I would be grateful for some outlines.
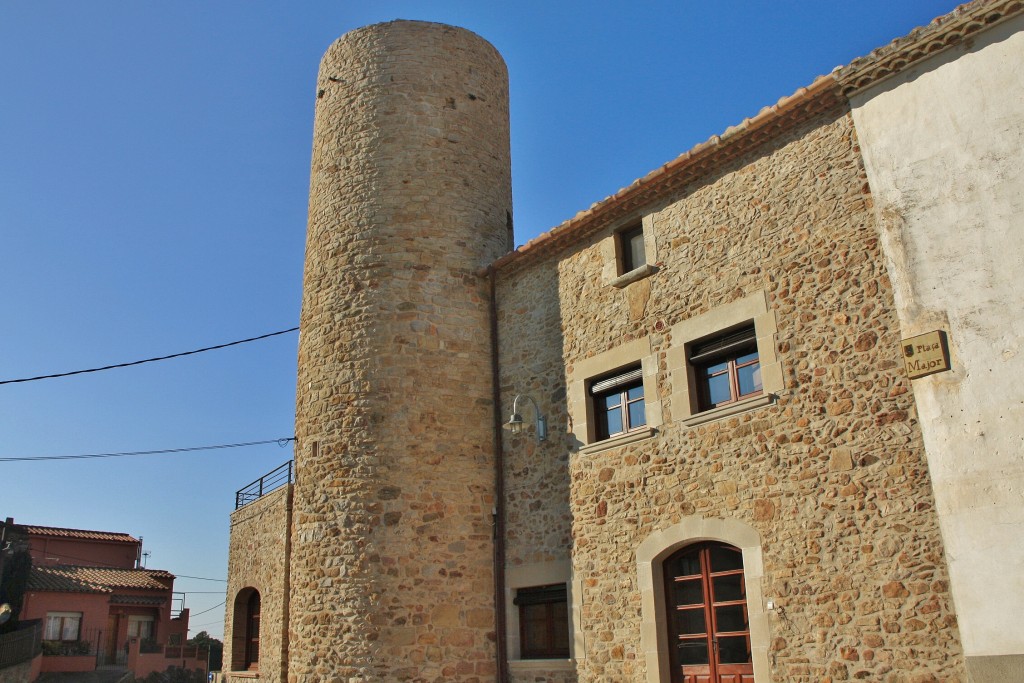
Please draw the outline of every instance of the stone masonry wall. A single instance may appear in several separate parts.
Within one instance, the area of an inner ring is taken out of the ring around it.
[[[260,680],[270,683],[283,683],[286,679],[287,650],[286,627],[288,588],[288,560],[292,486],[286,485],[235,511],[231,516],[231,525],[228,562],[228,585],[225,606],[224,640],[225,644],[223,671],[230,671],[234,653],[238,653],[244,646],[245,627],[243,615],[236,625],[236,599],[244,589],[253,588],[259,591],[261,599],[261,620],[259,662]],[[226,680],[231,680],[230,674],[226,674]],[[244,616],[244,603],[241,612]]]
[[[495,669],[492,520],[494,472],[488,290],[477,271],[509,250],[511,199],[507,73],[495,48],[468,31],[438,24],[401,21],[354,30],[332,45],[323,59],[318,82],[296,409],[296,480],[289,680],[477,681],[493,679]]]
[[[503,457],[505,466],[506,564],[509,570],[508,592],[515,597],[514,572],[525,567],[569,565],[571,543],[571,526],[569,465],[570,451],[567,433],[566,392],[562,366],[561,315],[558,297],[559,275],[557,260],[551,258],[535,264],[528,271],[510,279],[499,278],[498,300],[499,342],[501,366],[502,417],[507,421],[516,394],[525,394],[537,401],[549,424],[550,436],[546,442],[538,444],[534,431],[535,415],[531,406],[521,403],[520,409],[528,426],[519,436],[505,432]],[[542,681],[553,683],[569,683],[577,679],[573,667],[544,667],[541,661],[524,670],[517,669],[514,653],[510,653],[511,680],[523,683]],[[526,584],[541,585],[569,580],[569,576],[555,574]],[[515,607],[511,608],[510,638],[517,638]]]
[[[771,680],[793,682],[834,680],[909,681],[964,681],[963,662],[929,478],[909,383],[900,361],[899,328],[850,116],[841,111],[800,126],[788,137],[650,209],[658,262],[655,274],[617,290],[601,278],[615,224],[597,237],[558,256],[524,258],[499,275],[502,399],[506,414],[515,393],[532,392],[552,421],[552,439],[537,448],[528,437],[506,437],[509,566],[571,554],[578,618],[576,667],[580,681],[640,681],[649,674],[641,646],[642,611],[636,549],[650,535],[693,517],[736,519],[760,533],[764,572],[759,591],[783,609],[768,613],[768,662]],[[784,387],[770,406],[686,428],[670,363],[673,325],[762,292],[777,321],[776,351],[784,373]],[[657,398],[662,424],[650,438],[596,452],[577,452],[586,435],[575,433],[565,394],[568,380],[578,363],[635,340],[647,340],[656,363]]]

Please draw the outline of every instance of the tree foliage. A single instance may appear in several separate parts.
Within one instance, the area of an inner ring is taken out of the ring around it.
[[[201,631],[188,640],[188,644],[203,648],[209,649],[209,669],[212,671],[217,671],[222,669],[223,650],[223,643],[219,639],[213,638],[207,631]]]

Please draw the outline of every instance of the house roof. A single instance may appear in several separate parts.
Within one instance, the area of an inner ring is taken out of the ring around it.
[[[56,592],[111,593],[116,589],[156,590],[167,591],[169,587],[157,579],[173,579],[175,575],[163,570],[129,569],[61,565],[59,566],[33,566],[29,574],[28,590],[33,591]]]
[[[130,543],[139,543],[139,540],[126,533],[65,528],[30,525],[18,525],[27,534],[42,536],[119,542]]]
[[[902,37],[815,80],[809,85],[763,109],[755,116],[725,130],[622,189],[493,262],[490,269],[503,271],[582,239],[627,218],[635,217],[642,208],[710,174],[783,132],[817,115],[846,105],[846,98],[858,91],[886,80],[926,58],[962,43],[978,32],[1024,13],[1024,0],[976,0],[963,5]]]

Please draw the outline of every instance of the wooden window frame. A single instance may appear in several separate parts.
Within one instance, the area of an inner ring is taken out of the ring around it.
[[[524,659],[568,659],[570,655],[569,634],[569,616],[568,595],[565,583],[540,586],[518,588],[513,603],[519,608],[520,657]],[[537,644],[528,637],[531,632],[529,628],[530,622],[525,613],[527,607],[534,607],[540,605],[545,609],[542,621],[544,628],[543,642]],[[560,631],[565,638],[565,647],[555,646],[556,638]],[[564,605],[564,614],[560,615],[555,611],[558,604]]]
[[[616,233],[616,238],[619,254],[620,270],[619,275],[624,275],[647,265],[645,234],[642,222],[639,221],[630,225]],[[634,258],[634,254],[639,251],[638,258]]]
[[[637,366],[616,372],[591,382],[590,390],[594,419],[595,439],[601,441],[647,428],[648,424],[646,400],[641,366]],[[604,399],[618,395],[619,403],[615,405],[621,412],[622,430],[610,432],[607,415],[610,411],[604,407]],[[640,403],[643,407],[644,418],[642,424],[632,424],[630,417],[630,407]],[[639,397],[629,399],[629,392],[639,388],[641,392]]]
[[[689,345],[689,363],[693,369],[697,391],[698,411],[703,412],[730,405],[740,401],[758,396],[764,393],[763,379],[754,390],[743,393],[740,386],[740,370],[756,366],[759,373],[761,361],[757,345],[756,331],[752,321],[739,327],[712,336]],[[712,403],[710,386],[712,378],[723,376],[727,378],[729,390],[729,398]],[[725,363],[725,368],[709,374],[709,369]],[[754,354],[753,359],[740,363],[738,359]]]

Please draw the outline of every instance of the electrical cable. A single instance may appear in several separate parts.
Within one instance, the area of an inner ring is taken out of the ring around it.
[[[210,581],[227,582],[227,579],[220,579],[201,577],[192,576],[177,574],[175,574],[175,578],[186,578],[200,580]]]
[[[270,444],[274,443],[283,448],[286,444],[295,440],[295,436],[291,437],[259,441],[181,448],[125,452],[67,455],[55,456],[15,457],[0,458],[0,462],[48,461],[59,460],[88,459],[131,456],[140,455],[169,454],[235,448]]]
[[[200,615],[222,606],[226,603],[226,600],[208,609],[194,614],[190,613],[190,622],[192,617]]]
[[[46,379],[58,378],[133,366],[176,358],[229,347],[260,340],[296,331],[298,327],[288,329],[250,338],[217,345],[169,355],[87,369],[22,378],[6,380],[0,380],[0,385],[36,381]]]
[[[223,625],[223,619],[213,622],[209,622],[201,624],[192,624],[190,620],[189,629],[190,631],[206,626],[210,626],[219,624]]]

